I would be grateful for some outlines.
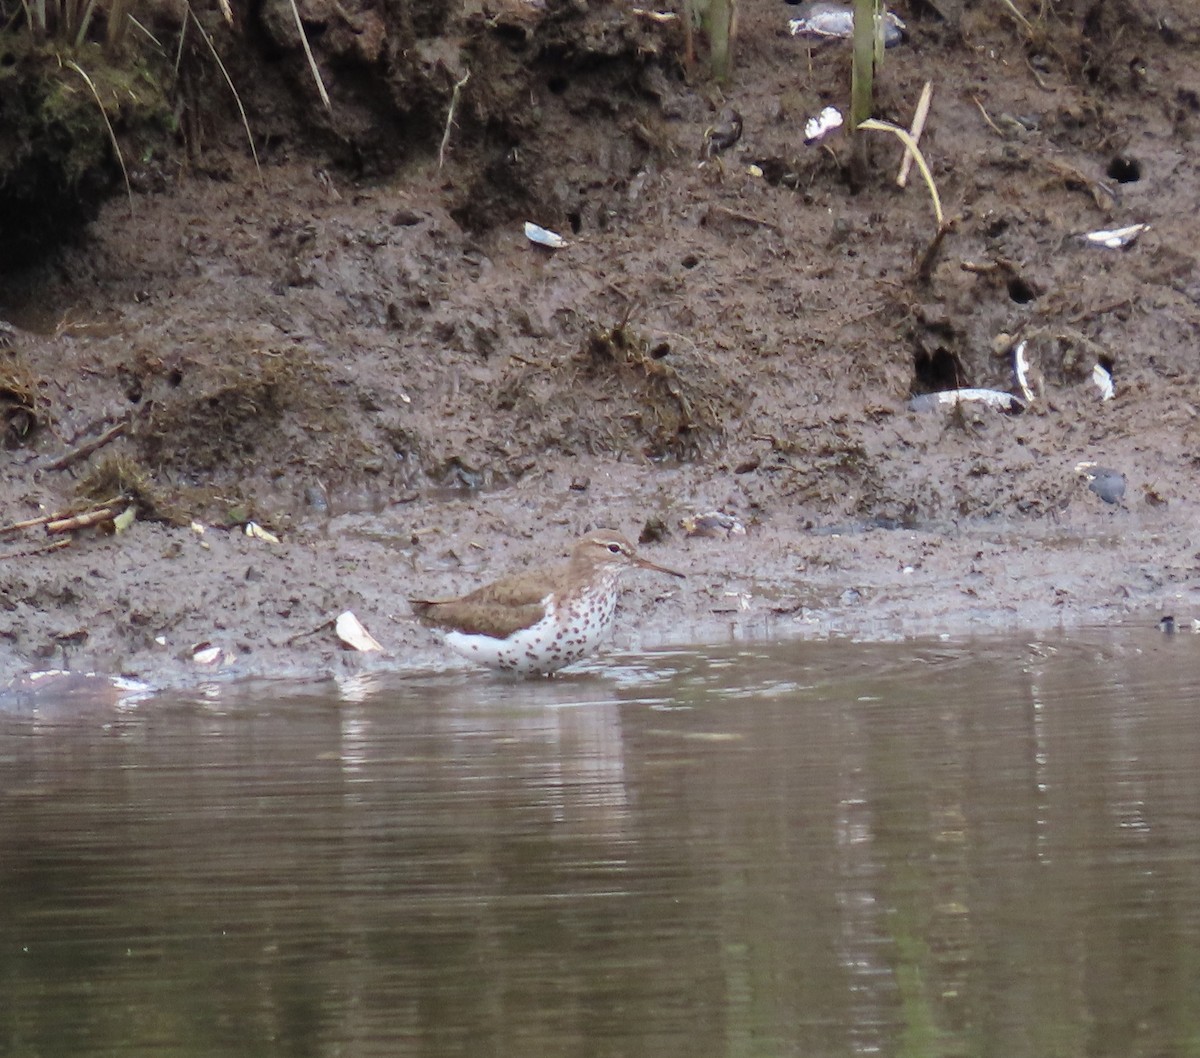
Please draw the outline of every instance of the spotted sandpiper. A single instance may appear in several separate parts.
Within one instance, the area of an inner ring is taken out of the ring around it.
[[[684,575],[640,557],[631,543],[620,533],[605,529],[588,534],[574,544],[568,564],[548,570],[532,570],[503,577],[460,598],[437,600],[409,599],[413,612],[426,623],[446,630],[445,643],[462,656],[481,664],[520,674],[547,674],[574,663],[595,649],[613,623],[621,573],[632,568],[647,569],[677,577]]]

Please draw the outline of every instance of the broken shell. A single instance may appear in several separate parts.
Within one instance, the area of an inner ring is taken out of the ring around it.
[[[913,396],[908,403],[909,409],[913,411],[931,411],[941,407],[949,407],[962,403],[979,403],[1006,411],[1020,410],[1025,407],[1025,402],[1013,394],[1002,391],[976,388],[963,388]]]
[[[1124,248],[1132,244],[1139,236],[1151,227],[1146,223],[1140,223],[1117,229],[1094,231],[1083,235],[1084,240],[1093,245],[1101,246],[1112,249]]]
[[[567,242],[560,234],[542,227],[531,222],[524,222],[524,234],[530,242],[553,249],[559,249],[566,246]]]
[[[827,134],[843,125],[843,115],[838,109],[832,106],[827,106],[815,117],[808,120],[805,125],[804,136],[805,145],[810,145],[823,139]]]
[[[1115,391],[1111,373],[1098,362],[1092,369],[1092,380],[1100,392],[1101,400],[1108,401],[1114,399]]]
[[[732,516],[719,511],[711,511],[703,514],[687,517],[681,520],[681,526],[688,536],[727,539],[734,536],[746,536],[746,530],[743,524]]]
[[[335,631],[339,639],[348,646],[360,652],[368,652],[383,651],[382,646],[375,640],[351,611],[345,611],[336,617],[335,626]]]
[[[820,1],[801,5],[799,17],[789,19],[789,30],[793,36],[800,35],[822,39],[850,39],[853,35],[853,11],[847,5]],[[892,47],[902,42],[905,23],[890,11],[884,11],[881,16],[883,36],[885,47]]]
[[[1030,365],[1026,355],[1027,341],[1022,339],[1013,349],[1013,369],[1016,382],[1024,400],[1027,405],[1032,404],[1035,400],[1035,392],[1030,380]]]
[[[225,653],[221,647],[205,642],[192,647],[191,659],[195,664],[208,666],[219,663],[225,659]]]
[[[278,544],[282,541],[276,535],[265,529],[253,521],[249,521],[245,525],[244,531],[246,536],[271,544]]]

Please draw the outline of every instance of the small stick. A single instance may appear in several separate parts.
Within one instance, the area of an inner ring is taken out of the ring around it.
[[[931,281],[933,269],[943,242],[950,229],[951,225],[947,223],[940,223],[934,237],[918,259],[916,273],[918,281],[923,284],[927,284]]]
[[[998,135],[1004,136],[1003,131],[998,127],[988,114],[978,96],[972,96],[972,99],[979,110],[985,121],[992,130]]]
[[[438,157],[438,166],[439,172],[443,168],[445,156],[454,122],[454,117],[460,97],[461,91],[467,83],[470,77],[470,72],[468,69],[463,77],[454,85],[444,132],[439,148]]]
[[[676,12],[662,12],[649,10],[635,7],[630,9],[630,13],[635,16],[645,18],[660,24],[676,21],[680,18]]]
[[[30,548],[0,554],[0,561],[19,558],[25,558],[57,551],[67,547],[71,544],[72,537],[64,537],[45,544]]]
[[[13,523],[6,526],[0,527],[0,536],[12,534],[27,528],[31,528],[48,523],[60,517],[60,514],[50,514]]]
[[[126,417],[97,437],[82,444],[44,465],[40,469],[44,471],[61,470],[82,459],[87,457],[119,436],[128,428],[129,421]]]
[[[916,108],[910,132],[913,142],[918,144],[923,133],[931,101],[932,91],[932,81],[927,81],[924,85]],[[915,156],[906,146],[897,180],[897,185],[902,188],[906,187],[908,178]]]
[[[46,533],[51,534],[63,533],[96,525],[114,519],[117,512],[108,506],[88,511],[69,517],[51,521],[46,524]]]
[[[723,206],[714,206],[713,211],[732,220],[765,228],[777,234],[782,234],[782,229],[774,223],[747,213],[742,212]]]
[[[279,646],[289,647],[301,640],[310,637],[327,630],[334,628],[336,623],[335,619],[330,619],[323,622],[314,628],[308,630],[297,632],[283,641]]]

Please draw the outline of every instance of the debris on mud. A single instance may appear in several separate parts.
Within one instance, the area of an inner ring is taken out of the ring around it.
[[[0,347],[0,443],[6,448],[12,448],[25,444],[39,427],[46,424],[47,415],[44,397],[40,397],[38,380],[24,358],[17,349]]]

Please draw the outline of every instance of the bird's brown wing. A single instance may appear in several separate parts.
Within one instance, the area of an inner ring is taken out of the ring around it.
[[[504,638],[521,628],[530,626],[542,618],[544,610],[540,602],[518,606],[500,604],[487,601],[474,601],[468,597],[461,599],[435,600],[408,600],[415,614],[427,623],[444,629]]]
[[[433,600],[410,599],[409,603],[416,615],[426,622],[442,628],[503,638],[520,629],[535,623],[544,616],[543,600],[555,590],[556,572],[544,575],[525,572],[507,576],[483,586],[460,598]]]

